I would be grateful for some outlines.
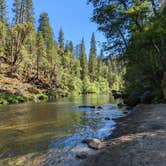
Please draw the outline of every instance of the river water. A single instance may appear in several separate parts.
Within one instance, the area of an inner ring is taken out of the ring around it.
[[[94,151],[90,149],[84,144],[81,143],[82,140],[88,138],[98,138],[102,140],[110,135],[115,126],[115,123],[112,119],[123,116],[123,110],[119,110],[116,103],[119,102],[114,100],[108,95],[88,95],[72,98],[67,98],[55,101],[44,103],[29,103],[4,106],[0,106],[0,165],[8,166],[9,165],[15,166],[16,165],[32,166],[43,165],[43,166],[50,165],[70,166],[75,165],[79,165],[80,160],[75,158],[76,154],[81,151],[86,151],[89,153],[93,153]],[[102,106],[103,110],[93,109],[80,109],[77,107],[82,105],[87,105]],[[111,120],[105,120],[108,116]]]

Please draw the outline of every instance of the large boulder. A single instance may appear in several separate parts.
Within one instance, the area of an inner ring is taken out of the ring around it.
[[[141,94],[138,92],[133,92],[128,98],[128,99],[124,101],[124,105],[125,104],[128,106],[133,107],[140,103],[141,99]]]

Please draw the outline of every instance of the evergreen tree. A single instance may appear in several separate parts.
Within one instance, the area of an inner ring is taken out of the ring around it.
[[[40,15],[39,22],[39,26],[38,31],[40,31],[42,33],[44,40],[46,46],[47,54],[49,54],[53,46],[54,41],[53,38],[53,34],[52,29],[50,25],[49,18],[47,13],[43,13]]]
[[[6,22],[6,1],[4,0],[0,0],[0,21],[5,22]]]
[[[32,0],[14,0],[13,7],[14,18],[13,19],[14,23],[18,23],[29,22],[34,23],[34,11],[33,4]]]
[[[59,32],[59,35],[58,40],[59,46],[60,48],[64,49],[64,33],[62,29],[62,27]]]
[[[81,68],[81,79],[84,80],[88,77],[88,66],[87,59],[85,51],[85,47],[84,40],[83,38],[82,41],[80,45],[80,51],[79,56]]]
[[[68,45],[69,51],[72,53],[74,53],[74,49],[73,42],[71,40]]]
[[[94,32],[92,35],[90,49],[89,65],[89,73],[90,79],[91,81],[95,81],[96,79],[96,74],[97,70],[96,72],[97,68],[96,55],[96,42]]]
[[[100,54],[97,58],[97,74],[96,74],[98,81],[100,77],[102,73],[101,74],[102,70],[103,62],[104,57],[103,50],[102,51],[101,49]]]
[[[77,44],[75,47],[74,51],[74,55],[75,59],[79,59],[80,48],[80,44]]]
[[[14,14],[13,20],[15,24],[20,23],[21,23],[21,17],[20,19],[21,13],[20,14],[21,10],[21,0],[14,0],[13,6],[12,10]]]
[[[34,23],[34,11],[33,4],[32,0],[24,0],[24,10],[25,10],[24,14],[25,20],[24,18],[25,22],[29,22]]]
[[[43,37],[41,32],[40,31],[37,33],[36,42],[36,49],[37,47],[36,54],[37,55],[36,62],[36,71],[37,69],[36,73],[36,77],[38,80],[40,69],[44,69],[44,65],[43,65],[45,60],[44,59],[46,56],[46,49]]]

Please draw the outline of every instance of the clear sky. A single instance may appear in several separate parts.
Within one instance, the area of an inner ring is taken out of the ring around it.
[[[49,13],[50,22],[54,32],[55,36],[56,40],[57,39],[58,33],[61,26],[65,34],[65,39],[68,40],[72,40],[74,44],[78,44],[81,40],[84,36],[87,52],[89,52],[89,45],[92,32],[95,32],[96,40],[96,41],[100,42],[104,42],[104,37],[101,32],[97,32],[97,26],[96,24],[91,22],[90,19],[92,15],[92,7],[87,5],[85,0],[33,0],[34,4],[36,21],[37,19],[38,21],[40,13],[45,12]],[[13,3],[13,0],[7,0],[9,11]]]

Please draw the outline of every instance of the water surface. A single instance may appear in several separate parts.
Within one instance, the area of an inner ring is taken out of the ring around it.
[[[116,102],[108,95],[89,95],[87,96],[82,96],[74,98],[62,99],[57,101],[45,103],[28,103],[16,105],[0,106],[0,165],[29,165],[33,166],[40,165],[72,165],[70,164],[76,162],[77,164],[78,160],[74,158],[76,153],[81,150],[89,150],[89,154],[92,151],[88,149],[86,145],[82,144],[81,141],[86,138],[96,138],[103,139],[111,134],[112,129],[114,128],[115,122],[112,120],[107,120],[104,118],[108,117],[112,119],[123,115],[122,111],[117,109]],[[77,107],[81,105],[89,105],[102,106],[103,110],[80,109]],[[98,115],[97,111],[101,111]]]

